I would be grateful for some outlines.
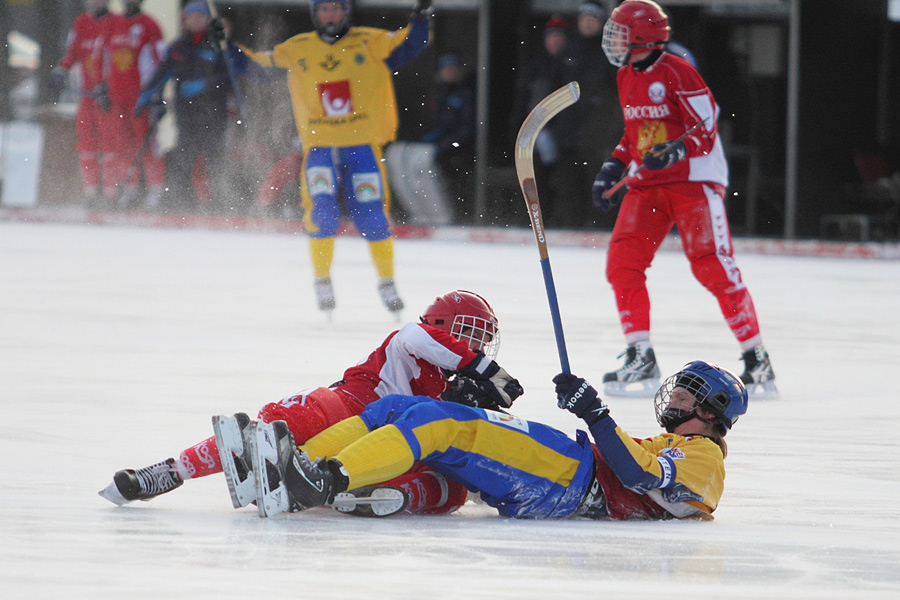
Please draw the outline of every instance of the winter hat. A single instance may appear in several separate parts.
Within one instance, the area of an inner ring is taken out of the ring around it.
[[[581,4],[578,9],[578,15],[589,14],[600,20],[604,20],[607,16],[607,11],[601,3],[597,1],[588,1]]]
[[[191,14],[197,12],[201,13],[208,17],[211,16],[208,4],[205,0],[193,0],[184,7],[182,14],[182,18],[186,17]]]
[[[569,23],[564,19],[557,17],[553,17],[544,25],[544,35],[555,33],[567,34],[569,29]]]
[[[462,61],[458,55],[451,53],[446,53],[439,57],[437,65],[439,69],[449,66],[455,66],[461,68],[463,64]]]

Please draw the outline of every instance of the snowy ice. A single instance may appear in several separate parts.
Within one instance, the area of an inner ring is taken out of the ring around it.
[[[488,507],[472,503],[451,516],[360,519],[323,509],[260,520],[253,507],[234,511],[221,475],[195,481],[150,502],[117,507],[96,495],[119,468],[137,468],[162,460],[211,435],[210,416],[257,409],[309,386],[328,385],[380,343],[397,325],[378,299],[366,245],[356,237],[338,238],[333,276],[338,306],[330,323],[315,308],[306,242],[300,235],[0,222],[0,394],[5,422],[0,432],[0,584],[3,598],[628,598],[671,593],[698,598],[900,598],[900,476],[898,472],[900,409],[897,387],[900,261],[806,258],[741,254],[736,257],[755,302],[781,391],[780,400],[755,402],[729,435],[726,488],[714,522],[518,521],[500,518]],[[547,422],[574,436],[578,420],[556,407],[550,380],[560,367],[536,246],[445,241],[397,240],[397,283],[407,305],[403,319],[412,321],[435,296],[457,287],[487,296],[501,319],[502,343],[498,359],[526,387],[513,412],[522,417]],[[665,374],[696,358],[741,370],[740,353],[711,296],[694,280],[680,252],[660,252],[649,274],[655,350]],[[624,344],[604,271],[604,249],[553,247],[550,253],[572,370],[594,382],[619,364]],[[633,436],[657,434],[651,399],[606,399],[618,423]]]

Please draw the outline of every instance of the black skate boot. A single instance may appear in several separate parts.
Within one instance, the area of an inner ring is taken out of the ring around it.
[[[747,388],[748,393],[755,398],[766,399],[773,399],[778,397],[778,391],[775,385],[775,377],[768,354],[763,345],[759,345],[743,353],[742,358],[745,365],[744,371],[739,377]]]
[[[181,486],[183,482],[175,466],[175,460],[170,458],[159,463],[137,470],[127,469],[119,471],[114,475],[113,482],[97,494],[118,505],[123,505],[131,501],[140,500],[146,501],[173,490]]]
[[[653,396],[659,387],[661,374],[656,361],[654,352],[649,343],[631,344],[621,356],[625,356],[625,362],[623,366],[615,371],[606,373],[603,378],[604,386],[604,393],[608,396],[640,397]]]
[[[405,511],[408,507],[410,502],[409,494],[401,488],[387,485],[370,485],[337,494],[329,505],[338,511],[358,516],[371,517],[385,517]]]

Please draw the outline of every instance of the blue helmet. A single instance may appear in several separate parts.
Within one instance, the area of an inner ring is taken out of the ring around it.
[[[696,416],[702,419],[696,413],[698,407],[702,407],[714,415],[713,423],[723,435],[730,429],[740,416],[746,413],[748,406],[748,396],[745,386],[735,374],[725,368],[703,361],[694,361],[686,365],[678,372],[668,377],[660,388],[655,397],[655,410],[658,423],[670,433],[679,425]],[[694,399],[694,407],[688,410],[669,406],[672,400],[672,392],[677,388],[682,388],[690,392]]]
[[[311,19],[318,33],[322,36],[328,38],[337,39],[343,36],[349,30],[351,18],[352,8],[350,0],[310,0],[309,8]],[[346,12],[345,16],[340,23],[336,24],[323,25],[318,18],[318,6],[327,3],[334,3],[341,4]]]

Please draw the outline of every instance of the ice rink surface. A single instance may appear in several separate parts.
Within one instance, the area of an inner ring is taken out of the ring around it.
[[[253,508],[233,510],[221,476],[195,481],[150,502],[117,508],[96,494],[119,468],[138,468],[162,460],[211,435],[210,415],[248,412],[307,387],[329,384],[378,345],[397,324],[381,305],[365,243],[357,238],[339,238],[333,274],[338,305],[330,324],[315,308],[306,242],[298,235],[68,225],[0,223],[0,401],[5,422],[0,431],[0,584],[3,598],[631,598],[672,592],[695,598],[900,598],[900,496],[897,371],[900,360],[900,262],[742,255],[736,258],[754,298],[782,399],[755,402],[728,437],[726,492],[712,522],[517,521],[500,518],[484,505],[469,504],[454,516],[360,519],[323,509],[260,520]],[[436,295],[461,287],[487,296],[501,319],[502,345],[498,359],[527,389],[512,412],[574,433],[579,421],[556,407],[550,380],[559,365],[536,246],[400,240],[396,243],[397,285],[407,304],[404,320],[414,320]],[[711,296],[694,280],[681,253],[662,252],[649,272],[655,347],[664,374],[698,357],[741,371],[740,353]],[[573,371],[595,382],[617,365],[624,345],[604,272],[604,250],[552,247],[550,253]],[[650,399],[612,399],[607,402],[619,424],[634,436],[658,433]]]

